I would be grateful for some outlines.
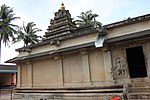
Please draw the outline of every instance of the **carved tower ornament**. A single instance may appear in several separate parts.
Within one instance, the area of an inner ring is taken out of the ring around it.
[[[126,66],[125,59],[123,57],[117,56],[118,57],[114,57],[113,66],[114,78],[122,78],[126,76],[127,76],[126,70]]]

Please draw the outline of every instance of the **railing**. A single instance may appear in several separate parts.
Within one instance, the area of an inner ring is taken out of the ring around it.
[[[13,100],[13,93],[14,89],[0,89],[0,100]]]

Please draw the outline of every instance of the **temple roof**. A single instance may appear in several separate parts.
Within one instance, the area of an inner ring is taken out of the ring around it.
[[[20,61],[24,60],[29,59],[40,57],[47,56],[53,56],[58,54],[59,53],[71,51],[76,50],[78,50],[82,48],[95,47],[94,41],[92,42],[86,43],[78,45],[68,47],[62,48],[55,50],[51,50],[43,52],[36,54],[32,54],[25,56],[20,57],[16,57],[5,62],[7,63],[11,63],[16,61]],[[135,39],[139,39],[150,37],[150,30],[144,30],[146,31],[142,31],[134,33],[121,36],[112,38],[110,39],[105,39],[107,40],[103,43],[109,44],[110,43],[118,42],[122,42]]]
[[[76,25],[74,21],[73,22],[73,18],[71,18],[71,13],[70,15],[69,10],[65,10],[65,7],[63,1],[60,8],[56,13],[55,11],[55,15],[54,18],[50,20],[50,25],[48,26],[47,33],[46,31],[44,37],[46,37],[45,40],[53,39],[54,38],[61,37],[62,35],[66,35],[66,36],[71,33],[74,32],[75,28],[76,30]]]
[[[145,14],[147,15],[144,15],[136,17],[121,21],[109,24],[102,26],[105,27],[107,29],[118,27],[126,25],[135,23],[143,21],[148,20],[150,19],[150,14]],[[98,31],[94,29],[90,26],[86,25],[88,26],[77,27],[70,35],[69,33],[67,38],[64,34],[63,37],[60,38],[61,37],[56,37],[58,38],[61,40],[64,40],[69,38],[73,38],[83,35],[90,34],[90,33]],[[16,49],[16,51],[26,51],[26,49],[31,48],[32,48],[43,45],[50,44],[51,41],[53,41],[53,39],[49,40],[45,40],[37,44],[34,44],[27,47],[24,47]],[[105,41],[107,42],[107,38]],[[110,43],[110,40],[109,41]]]
[[[97,29],[90,25],[86,25],[81,27],[76,27],[76,25],[72,18],[71,17],[71,13],[70,15],[69,10],[66,10],[63,1],[60,8],[57,12],[55,12],[54,18],[50,20],[50,25],[48,26],[47,33],[46,31],[44,37],[46,38],[40,42],[36,44],[29,45],[29,46],[16,49],[16,51],[26,51],[35,47],[37,47],[43,45],[49,44],[59,46],[61,44],[60,42],[65,40],[68,39],[74,38],[85,35],[90,34],[92,34],[92,32],[99,32],[100,34],[101,30],[99,28],[97,31]],[[128,19],[113,23],[102,26],[106,29],[109,29],[117,27],[119,27],[127,25],[144,21],[150,19],[150,14],[146,14],[148,15],[144,15],[132,18],[128,18]],[[104,40],[107,41],[107,38]]]

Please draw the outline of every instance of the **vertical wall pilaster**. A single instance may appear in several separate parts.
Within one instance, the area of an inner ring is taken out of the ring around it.
[[[28,62],[28,83],[29,87],[32,87],[32,83],[33,83],[32,81],[33,79],[32,80],[33,76],[32,71],[33,67],[32,69],[33,65],[32,67],[32,62]]]
[[[105,77],[106,81],[113,81],[113,80],[112,69],[111,71],[112,67],[111,55],[110,51],[103,51],[104,67],[105,73]]]
[[[64,78],[63,71],[63,61],[61,56],[56,56],[55,55],[54,60],[57,60],[55,61],[59,63],[57,69],[57,75],[58,77],[57,78],[58,84],[63,86],[64,82],[63,76]]]
[[[89,56],[86,50],[82,50],[80,51],[81,53],[82,58],[83,72],[83,81],[88,84],[91,82],[90,75],[90,67],[89,60]]]
[[[64,80],[63,76],[64,78],[63,69],[63,60],[60,56],[59,59],[60,66],[59,64],[60,75],[59,79],[58,79],[60,84],[64,85]]]
[[[21,71],[21,65],[19,63],[17,66],[17,88],[21,86],[20,83],[21,85],[21,73],[20,75]]]
[[[143,50],[145,58],[145,60],[147,67],[147,72],[149,79],[150,77],[150,52],[149,54],[150,48],[150,41],[148,42],[146,42],[143,46]]]

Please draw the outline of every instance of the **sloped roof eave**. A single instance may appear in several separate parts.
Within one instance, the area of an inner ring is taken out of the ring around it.
[[[44,52],[42,52],[37,54],[27,55],[29,56],[16,57],[5,62],[8,63],[15,63],[16,61],[20,61],[28,59],[35,58],[39,57],[46,56],[58,53],[66,52],[67,51],[79,49],[88,47],[95,46],[94,42],[96,42],[95,41],[91,42],[83,44],[73,46],[59,49],[57,50],[52,50]]]

